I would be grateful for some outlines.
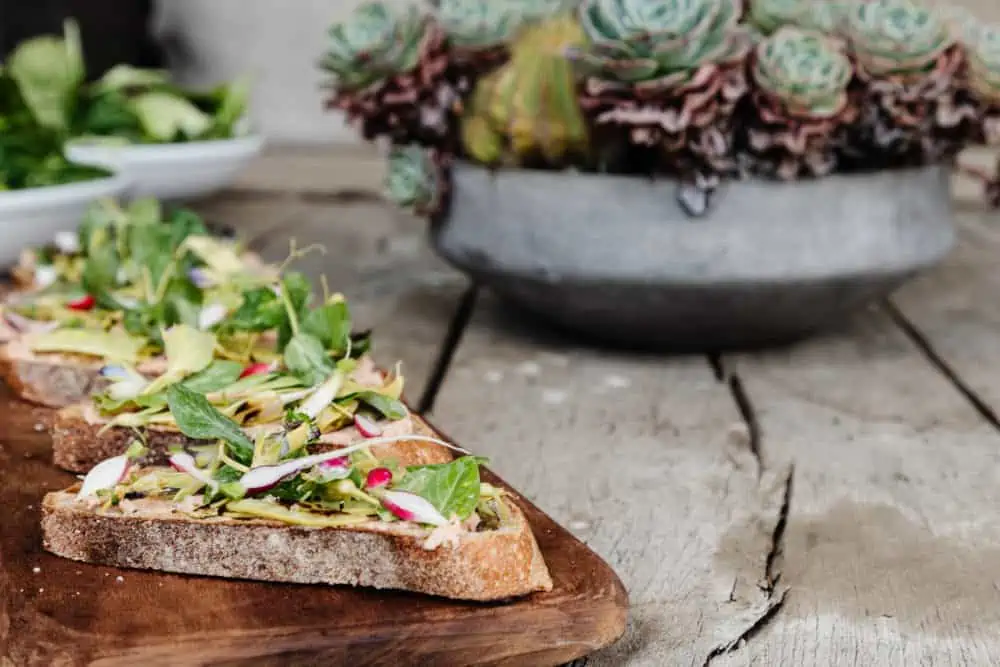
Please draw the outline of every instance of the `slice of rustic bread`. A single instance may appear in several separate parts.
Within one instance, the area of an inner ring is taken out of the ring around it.
[[[310,528],[261,519],[214,518],[196,519],[174,511],[171,502],[160,500],[129,501],[124,508],[99,509],[93,502],[76,500],[75,488],[47,494],[44,499],[42,525],[44,547],[53,554],[76,560],[105,565],[230,578],[310,584],[339,584],[397,589],[467,600],[498,600],[551,589],[553,584],[537,543],[520,508],[508,498],[511,519],[498,530],[461,533],[456,543],[445,542],[431,551],[424,547],[430,531],[412,523],[374,521],[345,528]]]

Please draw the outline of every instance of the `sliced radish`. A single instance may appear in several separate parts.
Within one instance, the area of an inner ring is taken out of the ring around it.
[[[366,478],[366,488],[376,488],[388,485],[392,480],[393,476],[390,469],[382,467],[371,469]]]
[[[176,452],[169,457],[169,463],[177,471],[187,474],[202,483],[212,487],[216,486],[216,482],[211,477],[207,471],[198,468],[197,463],[194,457],[186,452]]]
[[[86,475],[76,498],[84,498],[96,495],[100,491],[113,488],[125,478],[131,467],[131,463],[127,456],[122,455],[105,460],[96,466]]]
[[[88,294],[73,300],[72,300],[67,303],[68,308],[79,311],[86,311],[90,310],[95,306],[96,300],[92,295]]]
[[[325,482],[347,478],[351,473],[351,467],[349,457],[342,456],[335,459],[321,463],[317,466],[321,472],[322,480]]]
[[[384,507],[402,520],[431,525],[439,526],[449,523],[429,501],[413,493],[402,491],[384,491],[381,497],[381,501]]]
[[[279,464],[254,468],[244,474],[240,481],[245,489],[250,492],[266,490],[298,472],[347,455],[352,452],[366,449],[374,445],[405,441],[417,441],[434,443],[465,454],[470,454],[467,450],[442,440],[428,436],[414,435],[405,435],[401,436],[385,437],[367,441],[332,451],[291,460]]]
[[[335,451],[295,459],[278,464],[253,468],[241,477],[240,482],[247,491],[251,493],[265,491],[275,486],[285,479],[294,475],[301,471],[343,457],[343,452]]]
[[[345,456],[340,456],[340,457],[319,463],[319,467],[323,469],[345,467],[349,467],[350,465],[349,457]]]
[[[373,438],[382,435],[383,429],[371,419],[363,415],[355,413],[354,418],[354,424],[360,434],[367,438]]]
[[[244,368],[239,377],[241,379],[250,376],[272,372],[273,368],[272,364],[261,362],[248,365]]]

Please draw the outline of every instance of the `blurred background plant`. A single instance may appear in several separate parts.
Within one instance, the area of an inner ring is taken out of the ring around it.
[[[415,6],[397,12],[378,2],[368,2],[331,30],[323,68],[333,76],[331,105],[346,110],[366,139],[385,139],[396,145],[418,144],[436,149],[439,187],[447,188],[448,164],[453,157],[497,168],[567,169],[628,175],[667,175],[680,182],[679,201],[694,216],[708,211],[711,191],[723,179],[752,175],[786,180],[819,177],[842,171],[877,170],[949,162],[970,143],[1000,144],[1000,41],[996,30],[950,10],[938,10],[912,0],[439,0],[428,13]]]

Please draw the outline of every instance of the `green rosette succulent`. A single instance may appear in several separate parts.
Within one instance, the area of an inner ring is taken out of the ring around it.
[[[994,26],[982,26],[975,34],[967,45],[968,70],[967,75],[969,86],[975,96],[982,102],[992,106],[1000,106],[1000,27]]]
[[[420,214],[432,212],[437,208],[441,191],[440,173],[430,151],[418,145],[394,147],[390,153],[384,184],[384,197],[401,208],[412,210]]]
[[[358,7],[344,22],[334,25],[329,31],[326,51],[320,62],[322,68],[336,76],[335,86],[341,91],[360,90],[392,76],[412,71],[419,64],[421,43],[426,32],[426,19],[415,6],[408,6],[402,10],[394,10],[382,2],[368,2]]]
[[[954,32],[947,21],[931,9],[922,6],[911,0],[868,0],[854,3],[847,14],[845,27],[849,41],[861,67],[870,75],[882,76],[924,74],[939,56],[956,43]]]
[[[843,110],[847,100],[846,90],[853,74],[853,68],[847,56],[825,35],[786,26],[757,46],[753,72],[754,80],[761,89],[778,100],[793,114],[813,118],[832,118]]]
[[[440,0],[436,16],[452,46],[465,51],[478,52],[501,47],[512,40],[518,29],[523,25],[524,19],[515,11],[511,0]]]
[[[515,15],[520,17],[525,23],[543,21],[574,10],[576,6],[580,4],[580,0],[492,0],[495,4],[508,6]]]
[[[584,0],[578,10],[580,22],[590,44],[575,56],[579,70],[586,75],[608,80],[633,83],[687,74],[704,64],[725,62],[741,56],[746,43],[737,27],[741,10],[740,0]]]
[[[751,26],[765,35],[772,35],[784,26],[791,26],[834,34],[839,30],[842,19],[846,12],[846,3],[835,0],[751,0],[749,6],[748,19]]]

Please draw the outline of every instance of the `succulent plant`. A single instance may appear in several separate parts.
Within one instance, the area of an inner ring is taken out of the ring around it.
[[[752,26],[765,35],[773,34],[782,27],[789,26],[820,31],[830,35],[838,34],[846,11],[846,2],[835,0],[749,0],[748,20]]]
[[[441,0],[438,6],[437,19],[448,38],[453,80],[462,93],[469,92],[477,78],[503,63],[508,57],[507,45],[525,22],[513,9],[509,2],[502,0]]]
[[[590,41],[589,48],[577,54],[578,65],[582,74],[607,80],[639,84],[665,79],[675,85],[692,77],[695,70],[703,64],[726,62],[745,51],[741,40],[735,39],[740,12],[740,0],[584,0],[579,9],[580,21]]]
[[[384,197],[402,208],[411,210],[420,215],[432,216],[441,211],[447,190],[445,176],[442,166],[432,150],[415,144],[394,147],[389,154],[387,170],[384,185]]]
[[[522,18],[525,23],[546,20],[572,11],[576,6],[580,4],[580,0],[494,0],[495,3],[509,5],[514,13]]]
[[[395,11],[382,2],[368,2],[358,7],[347,19],[329,30],[327,49],[320,63],[322,69],[333,75],[332,86],[334,93],[327,106],[343,110],[351,121],[359,123],[365,139],[387,136],[395,143],[420,142],[434,144],[447,134],[449,117],[455,96],[448,78],[448,59],[443,35],[435,23],[412,6]]]
[[[835,140],[839,129],[856,117],[856,109],[849,104],[847,89],[854,73],[851,63],[838,44],[825,35],[788,26],[781,29],[758,45],[755,51],[752,68],[756,117],[747,127],[747,147],[754,159],[752,166],[758,171],[784,179],[789,179],[802,175],[822,176],[831,172],[836,164]]]
[[[866,0],[852,4],[846,16],[845,33],[851,48],[859,79],[866,88],[862,119],[845,145],[847,155],[871,166],[884,165],[887,158],[890,162],[923,162],[941,159],[957,151],[966,132],[963,127],[973,109],[959,99],[959,76],[964,60],[952,23],[936,12],[911,0]]]
[[[589,150],[587,127],[576,98],[574,72],[565,55],[566,49],[581,44],[583,35],[576,21],[568,17],[559,17],[526,27],[512,44],[510,61],[478,82],[469,108],[462,120],[462,140],[466,153],[475,160],[488,164],[537,164],[548,166],[564,166],[570,157],[586,156]]]
[[[619,159],[626,165],[640,162],[651,149],[659,154],[653,169],[679,174],[703,193],[699,200],[689,192],[681,198],[689,212],[700,213],[707,207],[707,192],[720,174],[735,170],[736,164],[733,146],[733,116],[737,102],[748,92],[744,62],[751,45],[750,33],[739,23],[743,0],[583,0],[578,10],[579,20],[590,42],[584,48],[571,54],[582,80],[581,104],[595,128],[599,153],[607,155],[604,145],[631,144],[635,149]]]

